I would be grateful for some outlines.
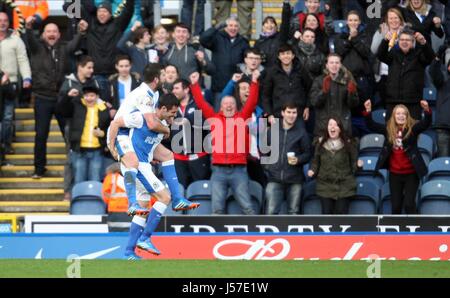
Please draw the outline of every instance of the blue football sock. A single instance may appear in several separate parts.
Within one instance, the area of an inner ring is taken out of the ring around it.
[[[126,192],[128,197],[129,205],[136,203],[136,182],[137,170],[133,168],[126,168],[124,172],[124,180]]]
[[[168,185],[171,195],[172,202],[176,202],[183,198],[183,196],[181,193],[179,183],[177,176],[176,171],[174,164],[174,160],[170,160],[162,163],[162,171],[164,179]]]
[[[130,227],[128,242],[125,251],[125,255],[129,255],[135,252],[136,243],[142,234],[145,225],[146,219],[142,217],[136,216],[134,216]]]
[[[164,213],[167,207],[166,205],[160,202],[156,202],[153,206],[149,214],[147,219],[147,223],[141,236],[139,240],[144,241],[151,236],[156,229],[160,221],[161,217]]]

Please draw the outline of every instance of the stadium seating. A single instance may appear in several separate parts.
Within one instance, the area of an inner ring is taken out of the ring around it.
[[[378,208],[380,192],[380,188],[373,182],[369,180],[365,179],[357,179],[357,193],[354,199],[350,203],[349,210],[349,214],[378,214]]]
[[[347,25],[346,20],[334,20],[333,23],[334,32],[337,34],[341,34],[346,27]]]
[[[383,187],[381,186],[386,182],[385,179],[388,178],[379,171],[375,171],[376,164],[378,160],[378,156],[364,156],[358,158],[363,161],[363,165],[362,169],[358,170],[356,174],[358,178],[359,177],[367,177],[375,183],[376,183],[379,188]]]
[[[301,211],[303,214],[314,215],[318,215],[322,214],[322,209],[321,202],[317,195],[316,194],[316,182],[317,181],[314,180],[307,182],[303,185],[303,191],[301,207]]]
[[[258,182],[250,180],[249,183],[249,190],[251,197],[254,210],[256,210],[257,214],[261,214],[262,207],[263,203],[263,197],[264,191],[262,187]],[[241,207],[238,202],[234,199],[233,194],[231,191],[228,195],[227,203],[226,206],[227,210],[227,214],[243,214]]]
[[[381,197],[379,207],[379,213],[382,214],[390,214],[392,213],[391,196],[390,191],[390,187],[389,183],[385,183],[382,187],[381,192]]]
[[[83,215],[91,215],[106,214],[106,206],[102,198],[102,183],[97,181],[84,181],[73,186],[72,192],[72,199],[70,207],[70,214]]]
[[[432,137],[427,134],[423,133],[419,135],[417,146],[418,145],[419,150],[422,154],[422,156],[425,155],[429,158],[427,158],[428,161],[427,166],[429,162],[433,158],[435,150],[434,142],[432,138]]]
[[[422,214],[450,214],[450,181],[446,180],[433,180],[429,181],[422,185],[421,194],[418,205],[419,213]]]
[[[373,121],[382,125],[385,125],[386,110],[382,109],[379,109],[372,112],[372,117]]]
[[[383,135],[379,134],[370,134],[363,136],[360,141],[359,150],[359,156],[378,156],[383,146],[384,140],[385,142],[385,138]]]
[[[442,157],[440,158],[433,159],[429,164],[428,167],[428,172],[427,181],[434,180],[450,180],[450,157]]]
[[[431,107],[436,105],[437,95],[437,90],[434,88],[424,88],[423,91],[423,99],[428,101]]]
[[[194,182],[189,185],[186,191],[186,197],[189,201],[200,203],[200,207],[196,209],[185,211],[189,215],[210,215],[212,210],[211,203],[211,184],[209,180],[200,180]]]

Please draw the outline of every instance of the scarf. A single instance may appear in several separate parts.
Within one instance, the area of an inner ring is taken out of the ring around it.
[[[270,37],[276,34],[277,32],[278,31],[273,31],[271,32],[261,32],[261,37]]]
[[[336,140],[328,139],[323,145],[324,148],[329,151],[336,152],[344,147],[344,145],[341,139],[340,138]]]
[[[307,44],[301,40],[300,40],[298,44],[298,46],[302,52],[306,54],[307,56],[311,56],[314,52],[316,48],[316,45],[314,44]]]

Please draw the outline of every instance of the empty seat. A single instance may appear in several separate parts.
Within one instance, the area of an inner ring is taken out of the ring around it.
[[[386,110],[384,109],[378,109],[374,111],[372,111],[372,117],[373,121],[382,125],[385,125],[386,121],[385,120],[386,114]]]
[[[262,205],[263,201],[263,197],[264,191],[261,185],[257,181],[249,180],[249,190],[252,202],[253,208],[257,214],[261,214]],[[228,199],[226,205],[227,214],[244,214],[240,205],[233,197],[233,192],[231,191],[228,195]]]
[[[349,208],[349,214],[378,214],[378,206],[380,193],[380,189],[374,182],[364,179],[357,179],[357,193],[354,199],[351,200]]]
[[[346,27],[347,25],[346,20],[334,20],[333,23],[334,32],[337,34],[341,34]]]
[[[428,157],[427,159],[428,161],[427,166],[429,162],[433,158],[435,149],[434,146],[434,142],[432,137],[427,134],[422,133],[419,136],[417,145],[419,150],[422,154],[423,157],[424,153]]]
[[[360,156],[378,156],[383,146],[385,139],[385,137],[381,134],[370,134],[363,136],[360,141],[359,152]]]
[[[420,198],[418,206],[419,212],[421,214],[450,214],[450,181],[444,180],[433,180],[429,181],[422,185]]]
[[[102,195],[102,183],[98,181],[85,181],[74,185],[72,192],[72,198],[70,206],[70,214],[83,215],[97,215],[106,214],[106,205],[103,200]]]
[[[436,104],[437,96],[437,90],[434,88],[424,88],[423,91],[423,99],[428,101],[431,106],[433,106]]]
[[[200,203],[200,207],[196,209],[191,210],[187,210],[186,213],[192,215],[207,215],[211,214],[212,210],[211,203],[211,184],[209,180],[201,180],[193,182],[189,185],[186,191],[186,197],[189,201]]]
[[[356,172],[357,177],[367,177],[375,183],[376,183],[380,189],[385,182],[386,177],[380,171],[375,171],[376,165],[378,160],[378,156],[362,156],[358,158],[363,161],[363,165],[362,169],[360,169]],[[385,170],[384,173],[388,173]]]
[[[391,195],[390,191],[390,187],[389,183],[385,183],[382,188],[381,190],[380,211],[379,213],[384,214],[392,214]]]
[[[316,194],[316,180],[312,180],[308,182],[306,182],[303,186],[302,195],[301,212],[304,214],[309,214],[313,215],[322,214],[322,209],[321,202],[319,198]]]
[[[429,164],[428,167],[428,172],[427,181],[434,180],[450,180],[450,157],[442,157],[440,158],[433,159]]]

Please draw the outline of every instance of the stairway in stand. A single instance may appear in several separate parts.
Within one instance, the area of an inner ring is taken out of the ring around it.
[[[35,122],[33,109],[15,109],[16,118],[15,123],[15,137],[12,146],[14,150],[14,154],[5,155],[5,164],[0,167],[0,217],[4,215],[13,215],[20,218],[27,214],[36,214],[57,215],[68,214],[69,206],[69,202],[64,201],[64,191],[63,187],[64,173],[64,165],[66,158],[64,140],[55,119],[52,119],[49,137],[47,143],[47,171],[42,179],[32,179],[31,177],[34,171],[34,152]]]

